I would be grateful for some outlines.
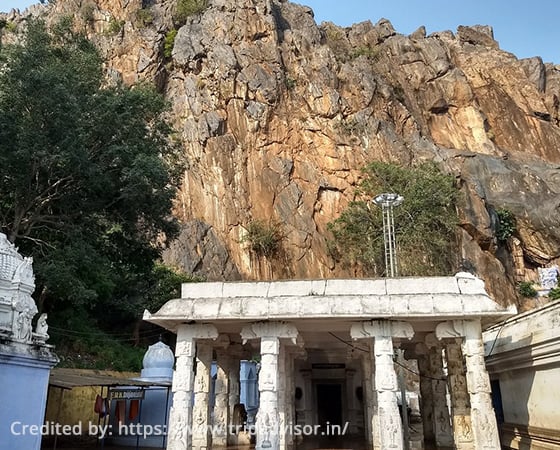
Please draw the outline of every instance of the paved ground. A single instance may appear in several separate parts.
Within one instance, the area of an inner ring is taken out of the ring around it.
[[[331,437],[307,439],[296,446],[294,450],[369,450],[369,447],[363,439],[347,436]],[[108,443],[98,442],[94,440],[75,442],[61,440],[57,442],[56,449],[65,450],[135,450],[135,447],[114,446]],[[254,450],[254,446],[229,446],[225,449],[223,447],[219,450],[250,450]],[[47,450],[54,448],[54,442],[43,442],[42,449]],[[149,448],[145,447],[138,447],[138,450],[155,450],[154,447]],[[424,450],[431,450],[428,446]]]
[[[308,440],[296,446],[295,450],[328,450],[335,449],[358,450],[366,450],[366,444],[360,439],[345,437],[338,437],[334,439],[318,439]],[[90,441],[73,442],[60,440],[56,445],[56,449],[65,450],[135,450],[135,447],[113,446],[107,443],[103,444],[102,442]],[[222,450],[253,450],[255,446],[228,446],[227,449],[220,448]],[[54,449],[54,442],[44,442],[42,446],[43,450]],[[138,447],[138,450],[155,450],[154,448]]]

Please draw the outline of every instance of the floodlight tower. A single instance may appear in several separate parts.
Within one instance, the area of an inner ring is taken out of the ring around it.
[[[394,193],[382,193],[373,198],[372,201],[378,206],[382,207],[383,221],[383,230],[385,254],[386,277],[394,277],[398,276],[395,229],[394,222],[393,208],[400,205],[403,202],[404,198],[398,194]]]
[[[398,276],[395,229],[394,222],[393,208],[400,205],[405,198],[395,193],[384,193],[376,196],[372,200],[376,205],[382,207],[383,221],[383,229],[385,252],[386,277],[393,277]],[[401,395],[401,412],[403,423],[403,449],[410,450],[410,437],[408,419],[408,410],[406,396],[406,388],[404,372],[404,365],[400,364],[399,376],[399,380]],[[404,350],[398,350],[395,359],[401,359],[404,363]]]

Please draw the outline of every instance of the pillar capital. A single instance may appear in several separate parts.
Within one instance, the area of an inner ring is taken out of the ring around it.
[[[177,340],[181,341],[197,339],[210,339],[214,340],[218,338],[218,332],[217,328],[213,325],[209,324],[183,324],[178,326],[177,331]]]
[[[436,326],[436,332],[435,332],[437,339],[467,337],[479,337],[481,334],[481,325],[479,320],[454,320],[452,321],[442,322]]]
[[[270,337],[275,338],[285,338],[290,339],[294,345],[297,345],[298,330],[293,324],[286,322],[274,322],[267,321],[263,322],[255,322],[242,328],[241,335],[243,344],[245,344],[248,340],[253,339]]]
[[[392,337],[412,339],[414,332],[412,325],[410,323],[401,321],[377,320],[371,320],[353,324],[350,331],[352,339],[357,340],[355,339],[382,337]]]

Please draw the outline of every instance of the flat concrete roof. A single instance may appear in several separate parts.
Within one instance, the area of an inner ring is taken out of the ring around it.
[[[297,325],[306,323],[308,328],[315,329],[313,323],[339,321],[350,322],[375,319],[390,319],[431,322],[467,318],[480,318],[486,323],[496,322],[516,314],[515,306],[503,307],[492,300],[486,292],[483,280],[462,272],[450,277],[419,277],[372,279],[338,279],[238,282],[186,283],[182,285],[182,298],[168,301],[157,313],[144,312],[144,320],[174,331],[183,322],[212,323],[217,326],[266,320],[289,321]]]

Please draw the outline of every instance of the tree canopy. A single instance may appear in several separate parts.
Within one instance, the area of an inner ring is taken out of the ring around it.
[[[33,256],[40,303],[47,298],[50,309],[73,306],[91,307],[113,301],[125,282],[133,284],[151,271],[167,238],[176,232],[176,224],[170,215],[174,193],[171,165],[175,150],[168,138],[171,129],[164,119],[166,101],[150,86],[140,85],[130,88],[108,80],[103,71],[103,61],[95,47],[83,36],[74,32],[67,20],[48,30],[44,22],[30,22],[21,44],[0,47],[0,229],[24,254]]]
[[[372,198],[381,193],[390,192],[397,193],[404,197],[403,204],[394,208],[394,215],[399,271],[399,275],[414,276],[444,275],[452,273],[457,267],[457,228],[458,222],[457,211],[458,193],[453,176],[442,173],[434,163],[429,162],[413,167],[403,167],[390,163],[374,162],[364,167],[364,178],[356,192],[356,198],[338,218],[328,225],[333,237],[329,244],[332,256],[344,264],[361,266],[366,274],[373,276],[385,275],[383,228],[382,210],[371,202]]]

